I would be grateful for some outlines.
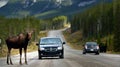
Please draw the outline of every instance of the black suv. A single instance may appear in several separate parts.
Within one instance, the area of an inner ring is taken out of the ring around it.
[[[99,46],[96,42],[86,42],[85,46],[84,44],[83,54],[90,53],[96,53],[94,54],[99,55],[100,51]]]
[[[62,42],[60,38],[54,37],[44,37],[40,39],[38,45],[37,43],[38,47],[38,56],[40,60],[42,57],[50,57],[59,56],[60,58],[64,58],[64,49],[63,44],[65,44],[65,42]]]

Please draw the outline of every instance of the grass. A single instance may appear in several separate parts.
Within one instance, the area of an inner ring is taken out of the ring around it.
[[[17,15],[24,16],[30,15],[30,12],[28,11],[18,11],[17,13],[19,14]]]
[[[33,42],[30,42],[28,46],[27,51],[28,52],[36,51],[38,48],[36,45],[36,42],[32,41]],[[4,44],[2,50],[0,50],[0,57],[5,57],[7,55],[7,51],[8,51],[6,44],[5,46]],[[11,54],[12,55],[20,54],[19,53],[19,49],[12,49]],[[47,36],[47,32],[42,32],[44,33],[39,33],[38,38],[39,40],[39,38]],[[23,53],[25,52],[23,51],[22,51]]]
[[[120,52],[108,51],[106,52],[109,54],[120,54]]]
[[[68,43],[68,45],[74,49],[80,50],[84,47],[82,46],[84,43],[84,41],[82,41],[82,33],[79,31],[71,34],[70,29],[68,29],[62,33],[64,34],[66,40]]]

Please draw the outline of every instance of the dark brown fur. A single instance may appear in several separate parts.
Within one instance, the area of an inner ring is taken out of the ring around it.
[[[20,57],[20,64],[22,64],[21,58],[22,54],[22,48],[24,48],[25,58],[25,63],[27,64],[26,54],[27,48],[28,43],[31,38],[32,34],[32,32],[28,33],[26,35],[22,34],[22,33],[17,36],[10,37],[6,39],[6,43],[8,48],[7,59],[7,63],[9,66],[9,60],[11,65],[12,63],[13,65],[11,58],[11,50],[12,48],[17,49],[19,49]]]

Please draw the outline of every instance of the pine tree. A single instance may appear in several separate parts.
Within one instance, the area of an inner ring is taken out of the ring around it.
[[[115,22],[114,30],[115,28],[114,33],[114,45],[113,48],[114,46],[114,51],[119,52],[120,52],[120,18],[119,20],[120,16],[120,3],[115,0],[113,5],[114,7],[114,24]]]

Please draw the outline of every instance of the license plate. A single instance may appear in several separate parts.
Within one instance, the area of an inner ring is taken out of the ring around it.
[[[94,51],[92,48],[91,51]]]

